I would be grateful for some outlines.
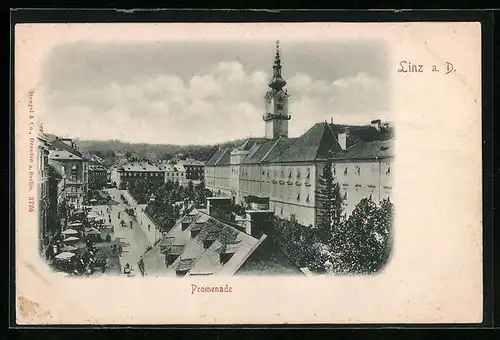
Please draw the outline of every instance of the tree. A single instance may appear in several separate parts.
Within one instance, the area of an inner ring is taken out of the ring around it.
[[[380,207],[375,204],[370,198],[363,198],[356,206],[345,225],[335,231],[332,239],[331,246],[333,257],[333,270],[338,273],[373,274],[381,269],[389,259],[391,241],[390,234],[392,223],[392,204],[388,201],[382,201]]]
[[[196,205],[200,206],[204,206],[206,203],[206,198],[207,190],[205,187],[205,186],[204,182],[200,182],[195,188],[195,201]]]
[[[343,222],[343,200],[340,191],[339,183],[335,180],[332,169],[332,162],[328,161],[323,169],[322,175],[320,176],[318,181],[319,183],[316,194],[319,204],[319,216],[318,231],[320,239],[326,242],[330,239],[333,229],[337,227],[340,227]]]
[[[195,194],[193,182],[190,180],[189,179],[186,195],[188,199],[193,201],[195,198]]]

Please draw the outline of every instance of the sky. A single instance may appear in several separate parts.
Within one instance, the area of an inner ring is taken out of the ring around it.
[[[117,139],[125,142],[171,144],[213,144],[246,137],[261,137],[264,133],[264,96],[267,91],[276,49],[276,43],[252,41],[160,42],[105,42],[80,41],[60,45],[53,48],[44,63],[42,92],[47,106],[43,122],[45,132],[81,139],[109,140]],[[389,120],[390,87],[388,73],[388,53],[382,41],[349,40],[349,41],[314,42],[280,41],[280,50],[283,68],[282,73],[289,95],[289,111],[292,117],[289,123],[289,137],[298,136],[306,131],[315,123],[332,119],[338,123],[368,124],[370,120],[379,118]]]

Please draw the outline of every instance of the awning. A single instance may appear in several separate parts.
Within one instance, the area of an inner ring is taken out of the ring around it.
[[[63,252],[55,256],[56,259],[65,260],[71,259],[75,254],[71,252]]]
[[[70,242],[77,241],[80,239],[77,237],[72,236],[70,237],[69,237],[63,240],[63,242]]]

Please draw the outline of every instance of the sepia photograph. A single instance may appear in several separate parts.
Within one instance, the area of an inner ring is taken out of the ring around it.
[[[19,316],[25,323],[160,324],[189,324],[435,322],[479,322],[482,314],[481,133],[480,27],[472,23],[439,24],[355,23],[163,23],[121,24],[28,24],[16,26],[16,205],[16,284]],[[178,311],[167,310],[166,304],[178,306]]]
[[[74,276],[102,274],[129,275],[169,275],[180,277],[195,275],[319,275],[374,274],[382,270],[390,255],[393,202],[391,198],[391,166],[393,155],[394,128],[389,115],[388,51],[381,41],[356,41],[344,43],[271,42],[140,43],[132,42],[120,44],[81,43],[61,45],[54,49],[45,64],[47,114],[40,123],[38,150],[40,159],[40,253],[53,269]]]

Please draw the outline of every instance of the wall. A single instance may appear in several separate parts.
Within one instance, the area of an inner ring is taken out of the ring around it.
[[[162,237],[161,233],[156,225],[149,217],[145,212],[146,205],[138,205],[137,207],[138,221],[144,233],[145,234],[150,245],[154,245],[155,241],[156,240]],[[148,232],[148,225],[150,225],[150,229]]]
[[[139,204],[137,202],[130,193],[126,190],[120,190],[120,193],[127,199],[128,203],[131,207],[135,207]]]
[[[332,170],[334,177],[340,185],[340,191],[343,198],[345,199],[344,206],[346,217],[350,215],[357,204],[360,200],[371,196],[372,200],[377,203],[383,199],[390,197],[392,188],[392,173],[390,169],[393,160],[388,159],[386,160],[364,160],[343,162],[339,161],[332,164]],[[324,164],[318,166],[318,171],[321,175]]]
[[[290,164],[271,164],[263,169],[264,175],[263,183],[268,186],[267,192],[270,197],[270,210],[274,211],[277,216],[283,218],[290,218],[290,214],[294,214],[300,224],[307,225],[315,225],[315,187],[316,169],[313,163],[292,163]]]

